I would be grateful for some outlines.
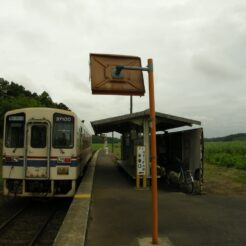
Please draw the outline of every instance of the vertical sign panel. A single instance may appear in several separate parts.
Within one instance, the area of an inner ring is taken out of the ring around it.
[[[137,146],[137,155],[136,159],[137,165],[137,175],[145,175],[146,173],[145,158],[145,146]]]

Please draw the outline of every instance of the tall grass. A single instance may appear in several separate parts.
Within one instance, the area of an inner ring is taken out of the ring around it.
[[[246,170],[246,141],[232,141],[230,142],[209,142],[205,143],[205,159],[208,163],[220,166],[230,167],[234,167],[238,169]]]

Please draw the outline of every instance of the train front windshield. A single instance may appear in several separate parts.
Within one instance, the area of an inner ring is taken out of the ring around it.
[[[53,125],[54,123],[53,130],[53,147],[56,148],[73,148],[74,144],[74,117],[68,115],[60,114],[54,114]]]
[[[24,146],[24,137],[25,121],[25,117],[24,113],[20,113],[22,114],[9,115],[6,119],[6,125],[5,130],[6,128],[5,141],[5,146],[9,148],[23,148]]]

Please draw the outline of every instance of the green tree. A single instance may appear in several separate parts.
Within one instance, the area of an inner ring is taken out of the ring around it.
[[[7,95],[7,94],[9,83],[2,78],[0,78],[0,98],[6,97]]]
[[[25,89],[23,86],[13,82],[10,83],[2,78],[0,78],[0,137],[2,137],[3,133],[3,125],[4,115],[7,111],[15,109],[23,108],[28,107],[49,107],[62,109],[69,110],[69,109],[65,104],[61,103],[54,103],[49,94],[45,91],[40,95],[34,92],[34,93],[30,92],[30,91]]]

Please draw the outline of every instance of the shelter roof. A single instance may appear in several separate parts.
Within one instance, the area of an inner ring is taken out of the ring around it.
[[[94,130],[95,134],[105,133],[115,131],[121,133],[128,131],[132,129],[142,129],[144,119],[145,120],[150,118],[150,114],[148,109],[143,111],[130,114],[123,115],[115,117],[108,118],[95,121],[92,121],[91,124]],[[163,131],[179,127],[197,125],[201,125],[201,122],[194,120],[158,112],[156,112],[156,131]]]

